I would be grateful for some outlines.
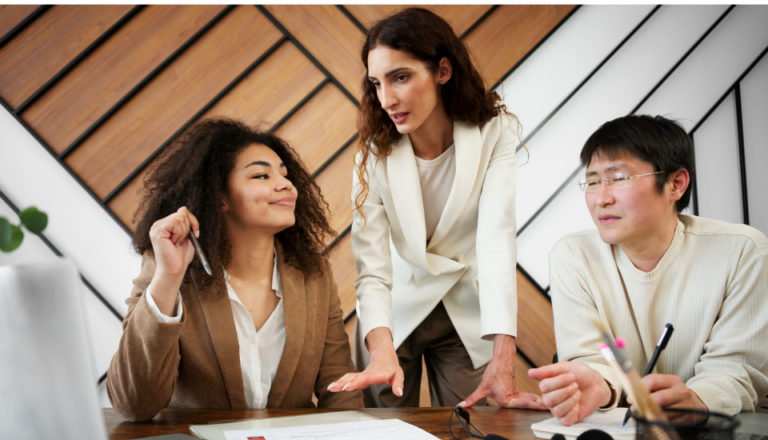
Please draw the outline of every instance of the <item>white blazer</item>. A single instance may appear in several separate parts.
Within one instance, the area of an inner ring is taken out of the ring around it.
[[[404,134],[389,155],[377,161],[373,155],[367,163],[369,194],[362,208],[367,218],[366,225],[355,209],[352,230],[352,248],[358,273],[355,283],[357,294],[357,313],[363,336],[377,327],[389,327],[396,349],[428,315],[441,300],[476,369],[492,359],[492,334],[516,335],[517,321],[515,180],[515,150],[517,143],[517,122],[511,117],[503,113],[481,127],[467,122],[454,122],[456,165],[455,179],[443,213],[428,246],[422,196],[416,162],[409,136]],[[353,172],[353,202],[359,188],[359,180]]]

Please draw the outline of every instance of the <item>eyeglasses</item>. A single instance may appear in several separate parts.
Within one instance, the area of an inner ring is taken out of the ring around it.
[[[628,187],[630,180],[635,178],[665,173],[667,171],[660,171],[658,172],[630,176],[624,173],[616,174],[615,176],[604,178],[591,178],[587,180],[580,181],[579,185],[582,191],[589,192],[595,192],[599,190],[601,181],[605,181],[608,187],[617,188]]]
[[[451,424],[454,413],[458,421],[464,430],[472,437],[482,439],[500,439],[507,440],[506,438],[493,434],[486,435],[470,422],[470,414],[466,409],[460,406],[452,407],[452,411],[449,417],[449,432],[454,439],[459,440],[453,433]],[[481,435],[473,434],[467,426],[467,424],[476,430]]]

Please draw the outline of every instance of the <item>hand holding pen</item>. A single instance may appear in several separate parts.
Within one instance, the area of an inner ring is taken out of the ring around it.
[[[156,268],[150,288],[154,300],[161,312],[169,316],[173,316],[173,310],[177,295],[187,269],[195,254],[195,247],[191,236],[199,237],[200,232],[197,218],[186,207],[182,207],[174,213],[155,222],[150,230],[150,239],[152,243]]]
[[[658,342],[654,353],[650,361],[647,366],[643,376],[648,376],[655,367],[661,353],[666,347],[669,341],[674,330],[673,324],[667,323],[665,328]],[[629,419],[632,410],[628,409],[624,418],[623,425],[625,425]]]

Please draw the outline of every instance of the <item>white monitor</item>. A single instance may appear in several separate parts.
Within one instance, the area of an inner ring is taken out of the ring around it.
[[[86,324],[83,287],[73,263],[64,260],[0,267],[0,439],[19,439],[23,438],[77,440],[87,439],[106,440],[107,436],[103,414],[98,401],[96,377]]]

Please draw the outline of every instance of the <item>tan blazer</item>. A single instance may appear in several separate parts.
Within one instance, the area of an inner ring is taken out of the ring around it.
[[[106,383],[107,394],[116,412],[125,419],[136,421],[149,420],[165,407],[246,409],[246,403],[239,354],[239,345],[230,303],[223,280],[204,295],[200,293],[201,279],[195,276],[180,287],[184,308],[181,323],[159,323],[149,308],[143,294],[153,278],[156,266],[153,256],[147,253],[143,256],[141,273],[134,283],[131,297],[126,300],[129,310],[123,323],[124,332],[108,372]],[[267,402],[267,408],[293,408],[314,407],[312,400],[313,393],[318,396],[318,406],[329,408],[363,408],[362,393],[358,392],[329,393],[325,390],[329,384],[349,372],[355,372],[336,287],[330,267],[327,263],[321,275],[316,273],[308,276],[283,261],[282,248],[277,244],[278,264],[283,290],[286,338],[284,349]]]

